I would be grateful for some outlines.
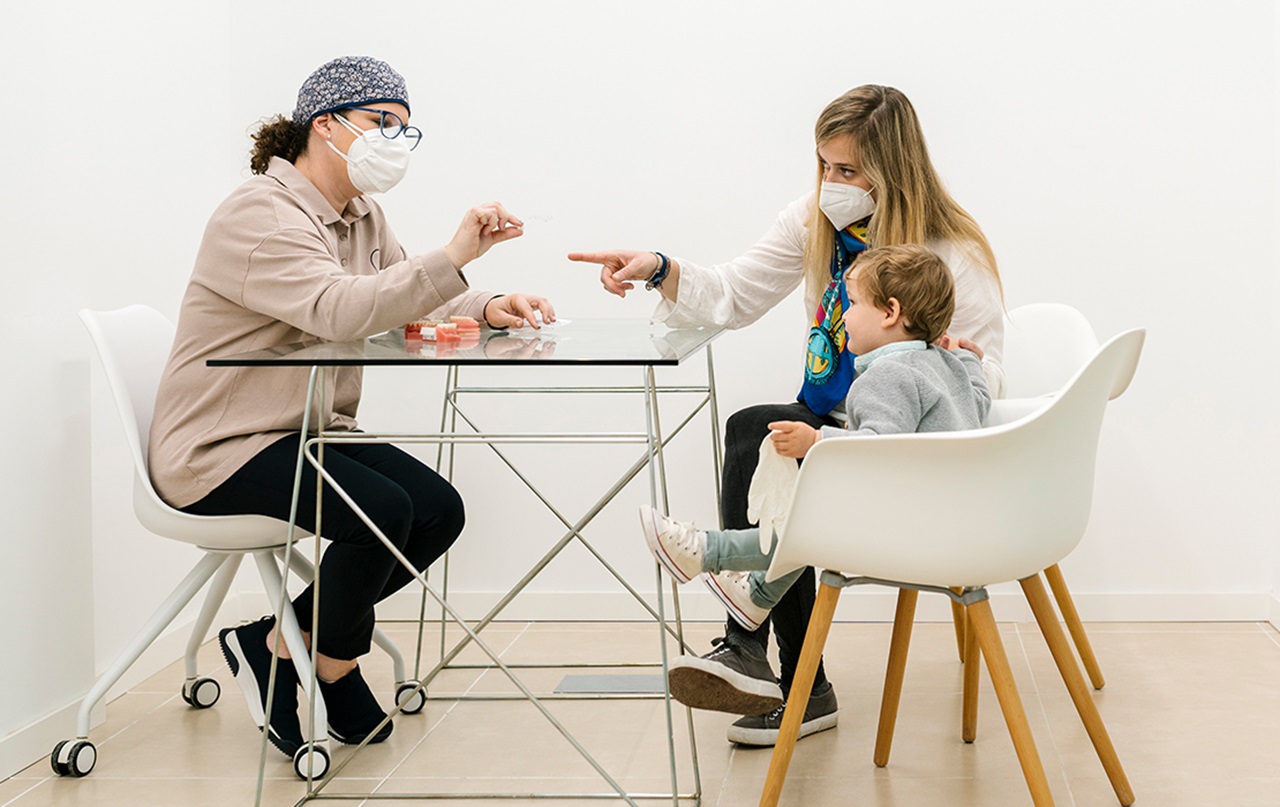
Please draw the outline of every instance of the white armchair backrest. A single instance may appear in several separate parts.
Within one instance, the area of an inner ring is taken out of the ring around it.
[[[1082,313],[1069,305],[1052,303],[1023,305],[1008,312],[1005,325],[1005,338],[1002,365],[1005,377],[1007,398],[1030,398],[1056,393],[1094,356],[1099,346],[1094,330]]]
[[[825,439],[812,448],[800,469],[783,537],[769,569],[770,579],[807,565],[900,582],[946,586],[977,586],[1027,577],[1065,558],[1082,537],[1091,509],[1097,443],[1105,406],[1116,384],[1133,376],[1146,333],[1135,329],[1110,339],[1046,406],[1013,423],[975,431]]]

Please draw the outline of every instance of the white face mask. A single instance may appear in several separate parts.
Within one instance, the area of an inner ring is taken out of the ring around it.
[[[407,172],[410,156],[410,144],[408,138],[403,136],[391,140],[384,136],[378,127],[365,131],[357,127],[338,114],[333,114],[335,119],[358,137],[345,155],[329,140],[328,145],[346,161],[349,179],[356,188],[364,193],[376,193],[388,191],[401,181]]]
[[[868,191],[856,186],[842,183],[825,182],[820,186],[819,207],[839,232],[853,223],[867,217],[875,211],[876,203]]]

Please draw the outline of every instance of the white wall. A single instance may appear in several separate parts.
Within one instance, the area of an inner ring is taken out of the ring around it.
[[[605,296],[592,269],[565,261],[569,249],[656,248],[702,263],[728,259],[763,233],[780,207],[812,184],[812,123],[825,102],[860,82],[893,83],[914,99],[937,164],[955,195],[984,225],[1000,258],[1009,306],[1050,299],[1080,306],[1104,337],[1134,325],[1150,329],[1146,353],[1132,389],[1108,414],[1092,528],[1065,568],[1087,618],[1263,618],[1280,578],[1275,488],[1280,439],[1265,406],[1280,389],[1249,347],[1268,343],[1274,330],[1276,198],[1277,23],[1272,5],[1258,2],[1122,4],[1091,0],[1055,4],[912,2],[865,8],[827,2],[602,4],[578,0],[533,4],[393,3],[361,8],[348,2],[172,4],[127,0],[11,10],[0,34],[0,59],[11,82],[3,146],[4,228],[11,261],[3,334],[32,352],[5,356],[3,418],[11,427],[2,488],[13,548],[0,573],[6,658],[0,678],[0,776],[25,754],[28,763],[70,730],[65,708],[120,648],[193,557],[145,536],[128,514],[124,452],[75,310],[142,301],[174,314],[207,215],[246,174],[247,131],[257,118],[291,109],[297,86],[314,66],[335,55],[366,52],[389,60],[409,79],[415,122],[427,135],[409,178],[383,201],[403,243],[423,251],[446,241],[466,205],[498,197],[518,213],[551,216],[468,271],[474,285],[548,293],[563,317],[648,316],[653,298]],[[457,481],[471,505],[469,528],[454,557],[452,588],[470,614],[520,575],[544,548],[556,525],[478,449],[462,455]],[[716,342],[722,415],[757,401],[788,399],[796,388],[801,305],[793,298],[752,328]],[[537,580],[521,613],[633,615],[604,574],[575,551]],[[571,518],[596,499],[609,469],[629,465],[629,451],[518,454]],[[363,421],[375,429],[435,422],[439,378],[427,371],[370,372]],[[652,572],[634,530],[632,504],[647,493],[637,485],[587,533],[627,575],[651,588]],[[675,513],[713,522],[708,439],[699,432],[672,452]],[[631,429],[642,417],[639,401],[556,411],[505,404],[477,408],[487,425],[534,419]],[[697,377],[699,365],[667,376]]]
[[[1280,543],[1272,535],[1273,571],[1269,621],[1276,629],[1280,631]],[[1273,207],[1271,223],[1274,232],[1280,232],[1280,204]],[[1273,50],[1272,65],[1280,83],[1280,47]],[[1273,29],[1277,41],[1280,42],[1280,13],[1273,16]],[[1280,276],[1273,275],[1273,296],[1280,288]],[[1280,165],[1275,166],[1276,188],[1280,190]]]
[[[72,733],[74,704],[195,559],[192,550],[157,542],[135,524],[128,502],[128,455],[76,310],[143,302],[171,312],[179,298],[208,212],[222,196],[239,158],[240,144],[228,122],[227,7],[215,5],[179,12],[174,4],[141,1],[122,4],[27,5],[7,9],[0,36],[9,121],[0,131],[6,262],[3,323],[5,388],[0,418],[7,426],[6,450],[0,466],[6,527],[6,560],[0,567],[0,640],[6,662],[0,666],[0,777],[26,765]]]

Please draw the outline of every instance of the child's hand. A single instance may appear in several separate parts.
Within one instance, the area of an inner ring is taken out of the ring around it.
[[[800,422],[786,421],[779,421],[768,424],[775,449],[779,455],[792,458],[803,458],[811,447],[821,438],[821,433],[812,427]]]

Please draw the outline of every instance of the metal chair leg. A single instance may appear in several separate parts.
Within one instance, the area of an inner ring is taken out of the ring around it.
[[[199,591],[223,564],[226,557],[212,553],[206,553],[153,614],[138,634],[94,683],[82,702],[77,715],[77,737],[88,738],[92,709],[105,695]]]
[[[966,650],[966,618],[964,606],[955,600],[951,600],[951,608],[960,662],[964,663],[967,655]],[[962,588],[955,587],[951,589],[957,594],[962,594]]]
[[[197,655],[206,638],[218,611],[225,599],[242,559],[244,555],[236,553],[223,556],[223,562],[213,577],[187,643],[184,658],[185,671],[187,680],[194,680],[199,676]]]

